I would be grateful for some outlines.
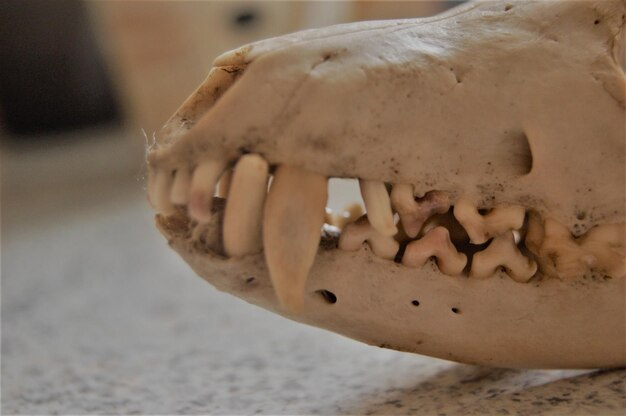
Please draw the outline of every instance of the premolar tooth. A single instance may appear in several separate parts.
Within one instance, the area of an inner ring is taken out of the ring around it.
[[[443,227],[436,227],[428,232],[423,238],[414,241],[408,244],[404,253],[402,260],[402,264],[409,267],[420,267],[424,265],[430,257],[436,257],[438,266],[441,272],[447,275],[456,275],[461,274],[467,262],[467,257],[463,254],[458,252],[452,243],[447,229]]]
[[[217,196],[221,198],[227,198],[231,185],[233,173],[229,168],[222,175],[219,181],[218,186]]]
[[[361,248],[364,242],[367,242],[376,256],[386,259],[393,260],[398,252],[399,248],[399,243],[393,237],[387,236],[382,234],[372,227],[366,214],[354,222],[347,224],[341,233],[338,245],[339,249],[347,251],[355,251]]]
[[[191,218],[201,223],[205,223],[209,221],[211,216],[211,210],[212,200],[214,193],[215,186],[221,174],[225,168],[225,162],[216,160],[208,160],[199,164],[194,171],[191,183],[188,208]]]
[[[238,257],[261,251],[262,247],[262,231],[263,209],[266,194],[269,165],[260,155],[248,154],[241,157],[236,166],[230,182],[230,189],[227,200],[223,223],[223,233],[224,249],[227,255],[233,257]],[[224,174],[220,183],[220,192],[224,179]]]
[[[519,229],[523,226],[525,214],[525,209],[520,206],[503,206],[497,207],[483,217],[479,212],[476,207],[470,199],[460,196],[456,202],[454,208],[454,215],[462,226],[464,227],[473,244],[483,244],[491,238],[511,230]]]
[[[290,166],[281,165],[276,170],[264,209],[263,226],[263,241],[265,256],[272,282],[278,298],[282,306],[292,312],[301,311],[304,305],[304,294],[307,277],[316,255],[320,239],[320,231],[324,222],[325,210],[327,199],[327,177]]]
[[[394,236],[397,232],[397,228],[394,222],[389,195],[384,182],[376,181],[372,181],[360,179],[359,182],[361,193],[370,223],[380,233],[387,236]]]
[[[339,229],[339,230],[343,229],[346,225],[355,221],[359,218],[365,213],[363,208],[360,204],[355,202],[345,206],[340,214],[335,214],[330,208],[326,208],[325,219],[325,223],[333,226]]]
[[[190,171],[186,168],[178,168],[176,172],[171,191],[170,198],[171,202],[178,205],[187,205],[189,198],[189,191],[191,183],[191,175]]]
[[[524,256],[515,244],[515,238],[512,232],[508,232],[494,238],[486,249],[474,254],[470,273],[470,277],[483,279],[493,275],[500,266],[504,267],[507,274],[516,281],[521,282],[526,282],[537,272],[537,266],[536,262]]]
[[[393,207],[399,215],[404,229],[407,235],[412,238],[416,237],[427,219],[436,214],[442,214],[448,211],[450,204],[448,196],[444,193],[439,191],[432,191],[425,194],[423,198],[416,200],[413,191],[413,186],[408,184],[397,184],[393,186],[391,193],[391,203]]]
[[[160,213],[166,215],[173,213],[176,210],[170,200],[170,195],[172,183],[173,180],[171,171],[163,169],[161,169],[156,172],[153,185],[153,197],[151,197],[155,209]]]

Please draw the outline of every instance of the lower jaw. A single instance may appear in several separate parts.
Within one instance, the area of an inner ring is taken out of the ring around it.
[[[529,284],[519,284],[499,270],[491,279],[479,280],[458,276],[450,277],[440,273],[435,263],[430,261],[420,268],[409,268],[375,256],[365,244],[360,250],[348,252],[336,249],[337,240],[323,238],[307,281],[304,308],[299,313],[290,313],[281,308],[270,280],[263,253],[228,259],[223,254],[221,230],[225,200],[215,198],[212,210],[211,221],[201,226],[191,221],[182,209],[169,216],[156,215],[157,226],[172,247],[202,277],[218,289],[297,321],[324,328],[372,345],[473,364],[515,368],[589,368],[622,366],[626,364],[626,329],[623,316],[625,279],[621,277],[599,282],[588,279],[565,280],[546,278],[539,272]]]

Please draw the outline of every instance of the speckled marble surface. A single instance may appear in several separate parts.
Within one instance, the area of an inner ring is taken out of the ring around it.
[[[2,414],[350,414],[515,415],[624,414],[626,407],[626,370],[586,371],[509,370],[474,367],[367,346],[328,332],[296,324],[217,291],[200,279],[172,252],[152,225],[152,219],[137,179],[140,161],[135,153],[112,164],[106,154],[124,145],[119,141],[67,150],[50,150],[45,153],[2,152]],[[93,158],[103,166],[88,169],[84,161]]]

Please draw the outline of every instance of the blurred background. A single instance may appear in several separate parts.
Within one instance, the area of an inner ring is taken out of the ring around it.
[[[395,414],[442,412],[442,402],[450,413],[481,414],[509,406],[513,398],[530,409],[556,408],[546,397],[567,392],[595,410],[601,397],[603,415],[619,408],[619,395],[598,389],[593,380],[607,384],[622,376],[611,373],[522,371],[482,369],[365,346],[315,328],[298,325],[220,293],[193,275],[155,230],[144,190],[144,144],[207,75],[214,57],[224,51],[255,40],[298,30],[352,21],[429,16],[459,3],[444,1],[345,1],[341,2],[1,0],[0,5],[0,109],[2,353],[2,414],[261,413],[376,413]],[[563,414],[572,412],[571,401],[556,402]]]

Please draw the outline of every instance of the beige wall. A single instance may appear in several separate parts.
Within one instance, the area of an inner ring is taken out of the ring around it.
[[[311,27],[317,27],[348,21],[421,16],[435,13],[441,9],[441,3],[429,1],[392,1],[378,2],[356,0],[341,2],[215,1],[202,2],[146,1],[91,1],[87,3],[123,106],[127,127],[134,133],[143,128],[149,136],[161,126],[208,73],[213,59],[222,52],[252,41]],[[260,18],[244,28],[233,22],[237,16],[246,11],[254,12]]]

